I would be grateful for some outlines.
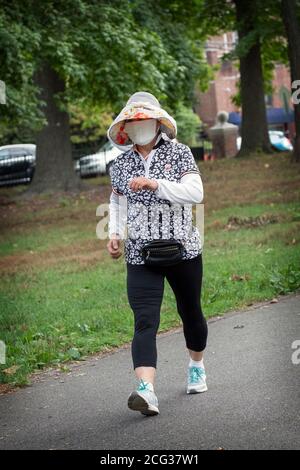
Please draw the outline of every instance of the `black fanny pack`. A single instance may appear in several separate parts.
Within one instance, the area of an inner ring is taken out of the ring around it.
[[[142,249],[142,254],[145,264],[150,265],[164,266],[168,266],[176,264],[182,260],[183,255],[184,251],[184,247],[181,242],[173,239],[156,239],[147,243]]]

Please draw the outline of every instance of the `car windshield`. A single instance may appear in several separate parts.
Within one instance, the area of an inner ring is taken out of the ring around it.
[[[8,150],[0,150],[0,160],[8,159],[9,158],[9,154]]]
[[[284,133],[282,131],[270,130],[269,133],[270,136],[273,136],[284,137]]]

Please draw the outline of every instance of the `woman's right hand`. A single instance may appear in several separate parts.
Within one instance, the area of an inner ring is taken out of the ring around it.
[[[110,239],[107,245],[107,248],[112,258],[118,258],[122,255],[121,244],[121,240],[120,240],[118,235],[117,234],[113,234]]]

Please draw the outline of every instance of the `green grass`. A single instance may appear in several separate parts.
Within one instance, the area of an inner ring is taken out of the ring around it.
[[[49,366],[61,367],[64,372],[68,361],[84,359],[87,355],[115,347],[131,340],[133,331],[133,315],[128,304],[126,289],[126,271],[123,258],[113,261],[104,250],[99,261],[94,263],[65,260],[50,266],[32,263],[2,274],[0,289],[0,339],[7,344],[7,363],[0,366],[0,382],[21,385],[28,383],[30,372]],[[207,318],[240,308],[257,301],[265,300],[300,289],[300,202],[297,196],[270,203],[263,201],[262,192],[253,193],[252,201],[245,199],[205,211],[205,232],[203,262],[202,308]],[[51,211],[51,217],[61,214],[62,207],[44,209],[36,214],[38,221],[23,214],[25,228],[23,238],[21,232],[6,231],[0,246],[3,262],[6,255],[14,253],[16,258],[31,249],[47,260],[50,248],[60,247],[63,252],[73,241],[95,240],[95,200],[85,206],[90,209],[91,221],[85,218],[84,223],[75,224],[72,215],[76,209],[65,220],[65,224],[44,223]],[[166,281],[161,314],[160,332],[181,325],[172,291]],[[234,230],[228,230],[226,226],[229,217],[249,218],[263,215],[276,216],[277,222],[255,227],[241,226]],[[223,172],[223,166],[236,168],[236,164],[222,162],[219,166]],[[274,189],[271,184],[265,195],[268,201]],[[291,179],[296,177],[291,171]]]
[[[108,258],[93,269],[80,269],[72,263],[52,269],[10,275],[2,277],[0,304],[1,337],[8,346],[6,368],[17,364],[18,369],[13,376],[0,372],[0,378],[3,382],[26,383],[28,374],[35,369],[50,365],[62,364],[71,359],[78,359],[101,349],[114,347],[130,340],[132,336],[133,318],[127,300],[125,286],[125,266],[122,260],[114,262]],[[271,225],[264,227],[228,231],[220,230],[215,233],[208,232],[205,239],[202,307],[207,318],[240,307],[244,307],[251,302],[271,298],[277,295],[290,292],[300,287],[300,246],[286,245],[279,238],[296,222],[291,222],[280,226]],[[166,281],[165,296],[163,302],[160,329],[162,331],[181,324],[176,309],[174,297]],[[257,214],[257,209],[247,207],[243,209],[245,216],[252,212]],[[247,280],[232,280],[232,275],[248,276]],[[265,243],[266,238],[272,242]],[[241,209],[238,214],[243,215]]]
[[[95,232],[95,223],[91,222],[82,226],[75,225],[73,226],[69,225],[66,227],[62,225],[60,226],[35,226],[34,232],[17,233],[13,234],[6,238],[2,237],[0,244],[0,256],[28,252],[41,252],[48,249],[60,246],[63,247],[75,242],[87,240],[91,238],[91,234],[94,229]]]

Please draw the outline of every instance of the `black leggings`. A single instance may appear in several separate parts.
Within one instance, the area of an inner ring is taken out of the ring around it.
[[[185,340],[187,348],[196,351],[204,351],[206,344],[208,331],[207,324],[201,308],[202,262],[202,254],[191,259],[182,261],[176,265],[167,267],[127,264],[127,291],[129,303],[134,315],[135,330],[131,348],[134,369],[141,366],[157,367],[156,335],[159,327],[160,319],[160,310],[162,302],[164,289],[164,278],[166,277],[176,297],[177,309],[182,321]]]

